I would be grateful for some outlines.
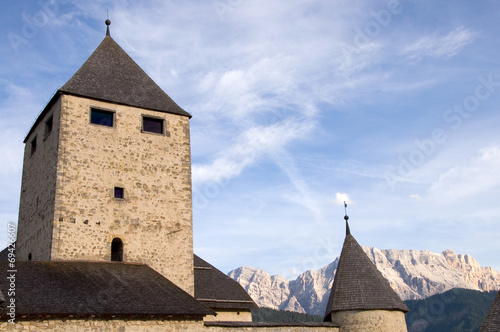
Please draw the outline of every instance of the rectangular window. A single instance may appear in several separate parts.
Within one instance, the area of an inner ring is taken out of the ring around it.
[[[46,137],[52,132],[53,124],[53,116],[49,116],[51,117],[45,122],[45,132],[44,137]]]
[[[31,142],[31,155],[32,155],[36,152],[37,144],[37,137],[35,136]]]
[[[124,188],[116,187],[114,189],[114,198],[123,199],[124,197]]]
[[[162,134],[164,133],[164,120],[160,118],[158,118],[143,116],[143,127],[142,125],[143,132],[149,132],[153,133]]]
[[[114,112],[91,108],[91,110],[90,123],[100,125],[112,127],[114,126]]]

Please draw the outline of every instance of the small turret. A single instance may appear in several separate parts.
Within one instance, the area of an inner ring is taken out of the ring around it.
[[[324,320],[339,324],[342,332],[366,331],[375,332],[407,332],[404,314],[409,310],[368,257],[355,239],[351,234],[348,222],[347,212],[344,218],[346,222],[346,235],[330,296],[327,306]]]

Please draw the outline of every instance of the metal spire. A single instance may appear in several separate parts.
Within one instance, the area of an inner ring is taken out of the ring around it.
[[[351,235],[349,225],[348,223],[349,217],[347,214],[347,205],[345,201],[344,200],[345,214],[344,218],[346,222],[346,236],[349,235]]]
[[[110,32],[109,27],[111,23],[111,21],[109,19],[109,11],[107,11],[107,18],[105,22],[106,26],[107,26],[106,31],[106,36],[110,36]]]

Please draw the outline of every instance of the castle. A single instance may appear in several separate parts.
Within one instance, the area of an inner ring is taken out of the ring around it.
[[[251,310],[257,307],[240,285],[193,253],[193,233],[189,113],[182,109],[142,70],[110,36],[108,19],[106,37],[82,66],[54,95],[38,117],[26,137],[17,239],[14,265],[0,263],[7,276],[0,280],[0,329],[5,331],[24,329],[40,331],[270,331],[329,331],[334,332],[375,331],[406,331],[405,314],[408,309],[364,253],[350,232],[346,221],[347,233],[323,323],[274,324],[270,323],[251,323]]]

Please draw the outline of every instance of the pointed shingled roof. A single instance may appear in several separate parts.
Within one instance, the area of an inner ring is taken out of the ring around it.
[[[75,74],[59,90],[60,92],[74,95],[158,111],[191,117],[191,115],[176,104],[136,63],[110,36],[106,36],[97,48]]]
[[[330,296],[325,313],[325,321],[329,320],[329,316],[332,312],[351,310],[397,310],[405,312],[410,311],[404,303],[390,286],[381,273],[364,252],[362,248],[351,234],[347,231]],[[349,229],[347,222],[346,223],[347,229]]]
[[[480,329],[479,332],[496,332],[500,331],[500,291],[499,291],[485,319],[482,324]]]

